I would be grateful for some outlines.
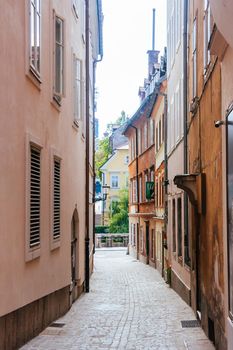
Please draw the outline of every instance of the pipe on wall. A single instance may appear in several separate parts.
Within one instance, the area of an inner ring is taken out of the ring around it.
[[[90,87],[89,76],[90,72],[89,65],[89,59],[90,55],[89,50],[89,25],[90,27],[89,20],[89,0],[85,0],[85,29],[86,43],[85,72],[86,90],[85,88],[86,96],[86,131],[86,159],[85,166],[86,170],[86,174],[85,203],[85,230],[86,228],[85,237],[85,292],[89,292],[90,268],[90,262],[89,258],[90,252],[90,246],[89,248],[90,240],[89,231],[90,227],[89,218],[89,188],[90,184],[89,177],[89,162],[90,164],[89,156],[90,146],[89,144],[90,140],[89,135],[90,121],[89,110],[90,106],[89,97],[89,91]]]

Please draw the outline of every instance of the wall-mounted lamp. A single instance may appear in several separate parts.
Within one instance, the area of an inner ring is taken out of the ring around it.
[[[110,186],[109,186],[105,184],[105,185],[102,186],[102,197],[100,194],[100,196],[95,198],[95,202],[100,201],[106,201],[107,197],[109,193],[108,194],[108,189],[110,189]]]

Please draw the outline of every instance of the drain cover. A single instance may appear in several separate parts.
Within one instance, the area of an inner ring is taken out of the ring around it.
[[[59,323],[55,322],[51,324],[50,323],[49,327],[61,328],[66,324],[64,323]]]
[[[181,322],[182,328],[191,328],[200,327],[200,324],[198,320],[184,320],[182,321]]]

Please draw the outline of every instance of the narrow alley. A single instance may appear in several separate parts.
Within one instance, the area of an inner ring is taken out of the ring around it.
[[[67,350],[128,349],[160,349],[179,350],[186,349],[195,350],[214,349],[200,327],[182,328],[181,321],[195,320],[194,314],[190,307],[167,285],[156,270],[149,266],[141,263],[126,254],[126,250],[122,248],[121,250],[107,249],[97,250],[95,257],[95,266],[91,281],[89,294],[83,294],[73,305],[69,312],[45,330],[37,337],[21,348],[21,350]]]

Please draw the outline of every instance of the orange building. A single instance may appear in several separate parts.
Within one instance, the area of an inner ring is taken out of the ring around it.
[[[224,257],[223,224],[222,175],[222,137],[214,122],[221,117],[221,73],[219,57],[210,53],[210,43],[213,31],[213,19],[209,1],[197,0],[189,1],[188,26],[190,33],[188,44],[188,84],[186,92],[188,97],[189,112],[187,116],[187,139],[188,173],[175,178],[175,184],[187,192],[190,200],[189,211],[189,226],[191,254],[191,303],[199,318],[206,333],[218,349],[226,349],[225,305]]]
[[[163,269],[163,240],[162,236],[164,216],[164,191],[163,182],[164,176],[163,172],[164,162],[163,144],[164,138],[164,121],[163,117],[164,103],[164,99],[163,95],[166,87],[165,76],[165,72],[162,72],[162,67],[158,62],[158,51],[148,51],[149,57],[149,81],[146,80],[144,87],[139,89],[139,95],[141,98],[141,105],[126,125],[124,133],[129,139],[129,155],[130,159],[129,168],[129,191],[130,195],[129,204],[129,252],[138,259],[143,262],[159,268],[161,274]],[[155,162],[156,152],[158,157],[158,168]]]

